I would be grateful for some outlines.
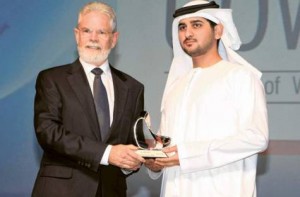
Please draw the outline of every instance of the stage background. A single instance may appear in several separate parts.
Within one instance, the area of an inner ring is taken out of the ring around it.
[[[40,70],[74,61],[77,57],[73,29],[76,24],[78,11],[87,0],[54,0],[50,1],[32,0],[0,0],[0,156],[0,196],[7,197],[21,197],[30,195],[37,172],[42,151],[37,143],[34,133],[33,124],[33,101],[35,92],[34,87],[36,76]],[[299,120],[300,114],[300,57],[299,43],[300,21],[300,2],[293,0],[259,0],[255,1],[219,0],[223,8],[233,8],[233,16],[244,44],[239,53],[264,73],[263,80],[267,95],[269,118],[270,137],[271,141],[268,151],[259,156],[257,183],[258,196],[268,197],[295,196],[300,196],[300,144]],[[145,84],[146,109],[151,113],[154,131],[158,128],[160,119],[160,103],[169,67],[172,59],[171,36],[170,30],[173,10],[183,5],[187,1],[181,0],[105,0],[116,10],[118,17],[119,42],[110,58],[115,67],[130,74]],[[140,197],[159,196],[160,180],[154,181],[148,178],[144,168],[138,173],[128,179],[128,196]]]

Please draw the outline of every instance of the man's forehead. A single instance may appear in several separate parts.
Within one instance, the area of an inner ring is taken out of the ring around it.
[[[180,20],[179,23],[179,24],[190,23],[194,22],[199,21],[203,22],[207,20],[203,17],[199,17],[195,16],[196,17],[188,17]]]

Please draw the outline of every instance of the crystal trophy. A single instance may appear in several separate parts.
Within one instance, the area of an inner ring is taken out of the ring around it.
[[[167,146],[171,143],[171,138],[166,136],[158,135],[152,132],[151,127],[151,122],[150,115],[145,111],[143,111],[136,121],[134,125],[134,137],[136,144],[139,148],[137,151],[138,154],[145,158],[164,158],[168,157],[167,154],[162,151],[163,148]]]

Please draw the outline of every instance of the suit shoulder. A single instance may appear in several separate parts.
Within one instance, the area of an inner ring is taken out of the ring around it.
[[[134,84],[138,86],[142,86],[143,87],[144,85],[136,79],[128,74],[115,68],[111,66],[111,70],[121,79],[124,81],[127,81]]]
[[[72,67],[72,64],[64,64],[66,65],[61,65],[48,68],[43,70],[39,72],[36,78],[37,81],[45,81],[43,80],[50,81],[58,81],[56,82],[66,79]]]
[[[71,64],[64,64],[66,65],[61,65],[48,68],[45,69],[39,72],[39,75],[46,75],[51,74],[60,73],[64,72],[69,69]]]

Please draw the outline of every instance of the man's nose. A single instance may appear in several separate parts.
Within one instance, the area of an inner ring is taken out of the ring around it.
[[[99,37],[96,31],[92,31],[91,33],[90,40],[94,41],[98,41],[98,37]]]
[[[190,38],[193,37],[193,32],[191,28],[187,27],[185,32],[185,36],[186,38]]]

